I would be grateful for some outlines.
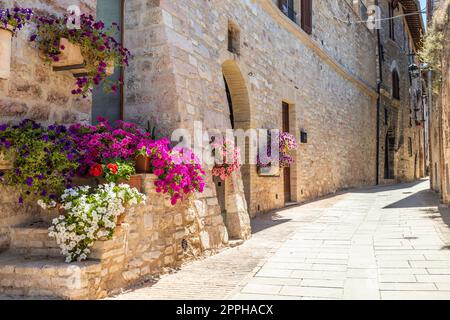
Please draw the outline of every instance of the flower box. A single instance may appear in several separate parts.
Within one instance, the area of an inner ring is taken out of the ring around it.
[[[4,151],[0,151],[0,170],[9,170],[13,169],[14,165],[15,156],[10,153],[8,155],[8,153]]]
[[[83,64],[73,66],[73,68],[67,69],[70,67],[63,67],[65,71],[66,70],[70,71],[76,78],[88,75],[88,71],[86,67],[85,68],[85,63],[81,63]],[[114,61],[110,61],[107,63],[106,72],[106,77],[111,76],[114,72],[115,68]]]
[[[10,75],[11,63],[11,49],[13,32],[10,28],[6,28],[0,27],[0,79],[9,79]]]
[[[58,60],[52,62],[53,70],[56,71],[81,70],[84,66],[84,60],[83,56],[81,52],[81,46],[71,43],[67,38],[61,38],[59,44],[60,49],[61,47],[61,54],[58,55]]]

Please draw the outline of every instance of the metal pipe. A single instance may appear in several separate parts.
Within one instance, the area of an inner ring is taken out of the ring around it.
[[[381,29],[377,28],[377,41],[378,63],[378,75],[379,77],[377,85],[377,90],[378,98],[377,96],[376,119],[376,176],[376,185],[380,185],[380,180],[379,176],[380,170],[379,166],[380,146],[380,120],[381,98],[381,86],[383,77],[382,70],[382,51],[381,41],[380,30]],[[375,5],[377,6],[379,5],[379,1],[375,0]]]

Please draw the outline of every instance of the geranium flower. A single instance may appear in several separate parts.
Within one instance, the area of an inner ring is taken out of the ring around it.
[[[89,172],[91,176],[95,177],[99,177],[100,176],[103,174],[103,170],[101,165],[99,164],[94,164],[96,165],[92,166]]]
[[[116,164],[108,164],[107,167],[109,169],[112,174],[116,175],[118,172],[118,165]]]

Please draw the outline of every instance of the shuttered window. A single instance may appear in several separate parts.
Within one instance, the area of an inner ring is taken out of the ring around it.
[[[123,119],[123,85],[118,93],[108,93],[104,92],[101,85],[98,87],[94,88],[93,92],[92,113],[92,121],[95,123],[98,116],[106,118],[112,122]],[[108,28],[113,22],[120,24],[121,31],[117,32],[113,35],[118,42],[122,43],[123,31],[123,20],[124,0],[97,0],[96,15],[97,20],[102,20]],[[122,77],[123,72],[122,68],[116,68],[114,74],[109,77],[109,80],[116,81]]]
[[[311,34],[312,32],[312,0],[301,0],[301,27],[306,33]]]

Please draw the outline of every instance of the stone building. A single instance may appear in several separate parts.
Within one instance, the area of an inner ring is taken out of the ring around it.
[[[379,1],[378,4],[381,10],[382,22],[379,34],[380,40],[379,68],[380,92],[380,102],[378,119],[379,127],[379,166],[378,173],[380,183],[386,183],[392,181],[411,181],[425,176],[426,159],[425,136],[425,105],[421,95],[426,93],[420,73],[413,74],[414,67],[419,65],[417,54],[422,32],[422,23],[420,15],[407,15],[413,12],[417,12],[420,7],[417,1]]]
[[[433,19],[429,21],[430,26],[433,25],[433,30],[443,33],[442,62],[442,70],[436,73],[433,69],[429,75],[433,85],[433,91],[430,95],[432,102],[431,106],[430,129],[430,144],[431,164],[430,168],[431,188],[440,194],[441,201],[446,204],[450,204],[450,196],[449,149],[449,135],[450,129],[449,125],[450,107],[449,103],[450,101],[450,71],[449,64],[450,46],[448,41],[450,34],[450,1],[440,1],[440,6],[434,6],[431,15]]]
[[[9,80],[0,80],[0,118],[2,122],[30,118],[46,123],[56,122],[67,124],[79,121],[89,122],[98,115],[105,115],[111,120],[122,119],[146,126],[149,121],[156,122],[158,127],[168,133],[180,128],[187,129],[197,144],[205,144],[210,140],[196,129],[222,133],[226,130],[280,129],[291,133],[301,142],[291,168],[268,174],[247,162],[238,173],[224,183],[214,180],[208,172],[206,191],[195,198],[193,207],[170,210],[156,199],[150,185],[145,191],[154,202],[130,218],[130,230],[119,233],[112,243],[100,244],[95,257],[86,264],[78,264],[69,270],[57,260],[34,259],[31,265],[10,253],[54,252],[54,244],[46,242],[41,229],[16,227],[44,216],[34,207],[17,207],[9,190],[3,190],[0,215],[0,248],[11,250],[0,254],[0,277],[7,274],[5,282],[0,282],[0,291],[40,295],[55,295],[71,298],[103,296],[115,288],[126,286],[180,264],[191,256],[186,253],[186,243],[192,244],[194,254],[210,254],[227,245],[229,239],[247,239],[250,235],[250,217],[290,204],[309,200],[347,188],[371,185],[394,178],[399,181],[410,180],[424,175],[423,132],[414,122],[420,119],[420,106],[415,102],[417,80],[409,80],[408,66],[413,62],[408,54],[415,51],[421,26],[410,19],[400,17],[392,26],[395,40],[391,39],[387,23],[382,23],[380,37],[383,48],[380,61],[382,78],[378,69],[378,34],[364,22],[369,14],[370,1],[252,0],[146,0],[76,0],[81,9],[109,22],[113,16],[122,27],[121,39],[133,55],[130,66],[114,75],[125,74],[125,84],[119,96],[106,95],[96,90],[92,98],[80,100],[69,95],[74,77],[68,72],[55,72],[40,60],[38,51],[27,40],[29,28],[20,33],[13,43],[12,73]],[[60,0],[45,1],[5,1],[8,6],[14,2],[46,12],[62,14],[70,1]],[[405,13],[417,2],[404,0],[390,12],[388,1],[380,1],[383,17]],[[56,280],[39,282],[39,269],[48,264],[48,276]],[[377,129],[377,102],[379,98],[380,125]],[[42,248],[29,249],[32,244],[42,244]],[[123,237],[132,241],[123,248]]]
[[[375,184],[375,142],[376,62],[376,35],[362,23],[348,25],[345,19],[349,15],[355,20],[361,20],[351,2],[331,1],[312,1],[312,8],[307,7],[308,1],[281,2],[262,0],[258,1],[211,1],[206,3],[195,1],[126,1],[125,10],[126,24],[125,43],[136,55],[128,71],[125,98],[125,118],[144,124],[149,114],[157,112],[164,121],[174,128],[181,127],[192,128],[194,120],[201,120],[205,129],[216,129],[283,128],[283,112],[285,117],[284,127],[299,139],[301,131],[307,132],[307,143],[301,144],[293,167],[275,176],[261,176],[254,165],[245,165],[242,170],[242,182],[250,215],[282,207],[287,203],[304,201],[345,188]],[[230,202],[224,201],[223,205],[227,213]]]

